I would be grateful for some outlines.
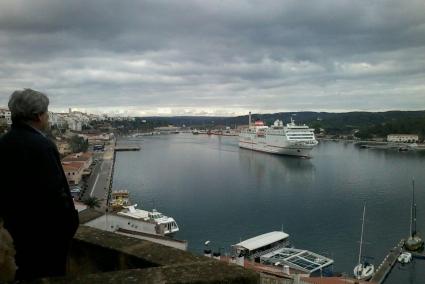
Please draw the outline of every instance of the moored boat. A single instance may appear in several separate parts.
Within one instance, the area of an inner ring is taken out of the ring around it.
[[[109,204],[113,212],[114,211],[118,211],[123,209],[123,206],[129,206],[131,203],[129,197],[129,192],[126,190],[116,190],[111,193],[111,197],[110,202]]]
[[[403,263],[401,264],[406,264],[410,262],[411,262],[412,258],[412,254],[408,252],[403,252],[403,254],[402,252],[398,258],[397,257],[398,262]]]
[[[294,248],[289,241],[289,235],[281,231],[272,231],[240,242],[232,246],[232,255],[230,261],[231,262],[244,267],[258,271],[262,271],[266,270],[269,272],[274,271],[279,273],[288,274],[290,273],[311,275],[325,270],[335,262],[331,259],[307,250]]]
[[[358,260],[358,264],[355,266],[354,271],[354,275],[356,279],[361,280],[368,280],[373,276],[375,269],[374,270],[374,265],[366,261],[362,261],[362,250],[363,242],[364,226],[366,207],[364,204],[362,221],[361,234],[360,243]]]
[[[408,238],[405,242],[404,246],[407,250],[412,251],[416,251],[421,250],[424,246],[424,242],[417,232],[416,217],[416,212],[415,191],[415,184],[413,179],[412,182],[412,196],[410,226],[410,234]]]
[[[154,209],[151,211],[136,209],[137,204],[132,205],[130,201],[129,192],[126,190],[116,190],[111,193],[111,198],[109,203],[110,211],[121,217],[120,219],[110,218],[109,225],[112,231],[115,231],[119,229],[130,230],[137,232],[162,235],[166,235],[173,234],[179,231],[179,228],[176,221],[171,217],[166,216]]]
[[[166,216],[154,209],[152,211],[148,211],[139,209],[136,210],[137,204],[128,206],[124,206],[124,210],[117,212],[117,215],[123,216],[128,218],[135,222],[145,222],[154,223],[157,227],[157,231],[166,235],[175,233],[179,231],[179,228],[175,220],[171,217]],[[137,223],[132,227],[137,229]]]
[[[256,121],[253,125],[251,122],[251,113],[249,113],[249,125],[247,129],[242,130],[239,136],[239,147],[247,149],[282,155],[287,155],[305,157],[310,157],[310,152],[319,142],[315,139],[314,130],[305,125],[297,125],[291,117],[291,123],[288,123],[284,126],[282,121],[276,120],[271,127],[266,126],[262,121]]]

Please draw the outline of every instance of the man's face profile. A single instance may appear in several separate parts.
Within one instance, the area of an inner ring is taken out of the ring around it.
[[[41,130],[48,130],[49,126],[49,116],[48,111],[47,111],[43,113],[38,115],[39,123]]]

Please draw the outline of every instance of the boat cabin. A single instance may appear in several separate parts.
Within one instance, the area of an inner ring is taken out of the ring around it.
[[[268,253],[261,256],[260,259],[260,263],[268,265],[279,266],[283,268],[286,265],[295,270],[300,271],[311,276],[315,275],[318,276],[326,275],[330,273],[329,268],[335,262],[329,258],[315,253],[307,250],[285,247]]]
[[[232,245],[232,254],[235,256],[240,257],[242,256],[248,259],[253,260],[259,262],[261,256],[270,252],[290,245],[289,240],[289,235],[283,232],[279,231],[274,231],[251,238],[234,245]]]

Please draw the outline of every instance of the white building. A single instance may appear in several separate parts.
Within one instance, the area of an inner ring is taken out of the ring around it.
[[[412,134],[389,134],[387,137],[387,141],[390,142],[394,142],[411,143],[415,143],[419,141],[419,139],[418,135]]]
[[[0,108],[0,118],[4,118],[6,122],[7,125],[10,126],[12,124],[11,113],[8,109],[4,109]]]
[[[65,164],[69,162],[70,163],[81,163],[83,166],[83,170],[89,168],[93,161],[93,154],[92,154],[88,152],[84,153],[77,153],[69,155],[63,158],[62,161]]]
[[[82,178],[83,173],[84,169],[84,163],[80,162],[62,162],[62,166],[69,184],[71,185],[75,185],[79,184]]]
[[[154,128],[154,131],[167,134],[174,133],[178,133],[181,129],[182,128],[178,127],[172,125],[168,125],[170,126],[166,126],[158,127]]]
[[[67,124],[66,120],[65,119],[63,114],[57,113],[49,112],[49,122],[51,126],[56,126],[57,128],[64,129]]]
[[[78,136],[82,138],[87,140],[89,143],[90,144],[98,143],[102,143],[110,140],[114,138],[114,134],[112,133],[103,133],[101,134],[78,134]]]
[[[68,125],[68,127],[70,130],[77,131],[82,131],[82,122],[76,118],[74,117],[67,116],[65,119]]]

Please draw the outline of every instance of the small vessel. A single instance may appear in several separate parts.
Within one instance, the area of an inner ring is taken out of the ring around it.
[[[421,250],[424,246],[424,242],[420,236],[418,235],[416,223],[416,212],[415,191],[415,184],[413,179],[412,182],[412,197],[411,210],[410,231],[410,235],[408,239],[406,241],[404,245],[405,248],[410,251],[416,251]]]
[[[412,258],[412,254],[408,252],[403,252],[403,254],[402,252],[398,258],[397,257],[398,262],[403,263],[401,264],[405,264],[411,262]]]
[[[111,193],[110,206],[113,212],[123,209],[123,206],[128,206],[130,205],[129,192],[126,190],[116,190]]]
[[[362,249],[363,243],[364,225],[366,208],[365,204],[363,210],[362,225],[360,243],[359,251],[358,264],[355,266],[354,271],[354,276],[359,280],[368,280],[373,276],[374,270],[374,265],[366,261],[362,261]]]
[[[156,230],[161,232],[162,234],[166,235],[175,233],[179,231],[179,228],[175,220],[171,217],[166,216],[154,209],[151,211],[136,209],[137,204],[127,206],[123,206],[124,210],[117,212],[117,215],[126,217],[132,220],[134,224],[133,228],[138,228],[137,222],[145,222],[152,223],[156,225]]]
[[[270,270],[276,270],[288,274],[289,268],[295,273],[306,274],[310,275],[321,272],[333,264],[333,260],[324,256],[315,253],[307,250],[294,248],[289,241],[289,235],[281,231],[273,231],[243,241],[232,246],[232,256],[230,262],[241,266],[245,266],[245,259],[249,264],[247,266],[255,270],[261,266],[266,266]]]
[[[151,234],[166,235],[172,234],[178,232],[179,228],[175,220],[171,217],[166,216],[154,209],[151,211],[136,209],[137,204],[132,205],[130,201],[129,192],[128,190],[116,190],[111,193],[111,198],[109,204],[112,213],[121,218],[119,219],[111,217],[109,221],[112,232],[121,229]]]
[[[315,139],[314,130],[305,125],[296,125],[291,116],[291,122],[284,126],[282,121],[276,120],[271,127],[266,126],[262,121],[256,121],[252,126],[251,119],[251,113],[249,113],[249,127],[241,131],[239,135],[239,147],[259,151],[282,155],[287,155],[305,157],[309,157],[310,152],[319,142]]]

